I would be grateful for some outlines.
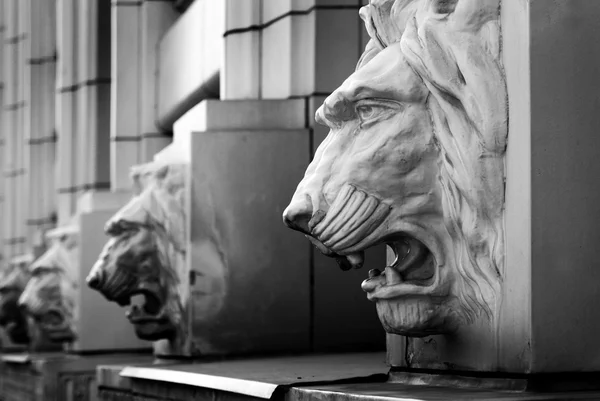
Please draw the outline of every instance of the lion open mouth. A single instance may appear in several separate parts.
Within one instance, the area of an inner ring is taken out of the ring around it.
[[[124,298],[117,301],[121,306],[130,306],[126,314],[129,320],[133,323],[156,318],[160,313],[162,309],[162,303],[158,294],[150,289],[139,289],[131,292]],[[137,296],[141,296],[142,299],[140,303],[132,303],[132,299]]]
[[[165,304],[162,300],[160,289],[157,284],[142,283],[135,288],[123,293],[120,297],[114,300],[121,306],[130,306],[125,314],[130,323],[134,325],[137,335],[141,338],[146,340],[153,341],[168,337],[171,333],[172,329]]]
[[[438,275],[434,256],[428,248],[421,242],[411,237],[402,237],[394,242],[385,242],[393,251],[395,255],[395,261],[382,272],[376,268],[369,271],[369,277],[361,285],[362,289],[368,293],[369,300],[387,299],[410,295],[425,295],[431,293],[437,286]]]
[[[36,318],[40,326],[39,326],[48,337],[50,339],[55,342],[69,342],[74,340],[75,336],[70,326],[69,321],[61,311],[57,309],[51,309]]]
[[[383,202],[351,184],[346,184],[341,189],[327,212],[317,211],[312,217],[305,228],[296,226],[292,223],[290,227],[305,232],[308,239],[326,256],[334,257],[342,270],[359,269],[364,263],[364,249],[370,235],[383,223],[390,213],[391,207]]]
[[[395,255],[395,261],[382,272],[373,268],[369,273],[369,278],[362,283],[363,290],[367,292],[370,300],[383,299],[409,295],[431,294],[437,286],[438,277],[434,255],[425,244],[409,234],[397,234],[381,239],[377,235],[391,212],[391,207],[377,198],[350,184],[346,184],[341,189],[327,212],[317,211],[311,218],[306,227],[291,227],[305,232],[306,236],[324,255],[335,258],[342,271],[362,267],[365,259],[364,250],[369,247],[383,242],[391,248]]]

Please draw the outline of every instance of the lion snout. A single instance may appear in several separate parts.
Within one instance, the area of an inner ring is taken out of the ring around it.
[[[43,304],[39,298],[34,294],[32,289],[26,288],[24,292],[21,295],[18,301],[18,308],[24,313],[34,316],[42,314],[45,308]]]
[[[309,223],[312,217],[312,206],[308,194],[304,200],[293,200],[283,213],[283,221],[286,226],[294,230],[299,231],[305,234],[309,234],[310,232]]]
[[[103,286],[105,281],[105,275],[103,270],[95,266],[94,267],[87,277],[86,282],[89,288],[96,290],[100,290]]]

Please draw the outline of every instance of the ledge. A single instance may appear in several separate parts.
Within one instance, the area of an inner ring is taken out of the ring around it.
[[[220,399],[234,401],[248,401],[264,399],[287,401],[407,401],[474,400],[515,401],[568,400],[600,400],[600,391],[584,391],[585,386],[576,387],[579,391],[571,391],[550,389],[537,391],[518,391],[508,388],[501,390],[489,387],[489,383],[475,383],[452,376],[441,381],[434,377],[430,380],[415,374],[408,377],[396,374],[389,375],[384,353],[355,353],[320,355],[294,356],[216,361],[154,365],[127,366],[120,373],[121,380],[128,381],[125,386],[122,382],[110,387],[118,388],[121,392],[143,395],[151,395],[157,399]],[[114,375],[123,367],[112,366]]]
[[[354,353],[356,354],[278,357],[259,359],[227,361],[175,365],[160,367],[126,367],[121,373],[122,378],[141,379],[171,383],[222,391],[264,399],[270,399],[279,387],[303,386],[320,383],[327,384],[343,381],[383,381],[387,375],[388,367],[385,362],[385,353]]]
[[[487,400],[494,401],[526,401],[573,400],[600,400],[600,392],[587,392],[583,391],[538,393],[524,392],[493,391],[485,390],[436,387],[421,385],[410,385],[395,383],[355,383],[348,384],[301,388],[292,388],[285,396],[285,401],[303,401],[310,400],[333,401],[433,401],[450,400],[473,401]]]

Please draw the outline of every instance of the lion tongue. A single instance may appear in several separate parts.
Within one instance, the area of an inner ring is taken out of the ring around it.
[[[339,256],[335,257],[336,260],[339,266],[343,271],[347,271],[351,269],[359,269],[363,266],[364,262],[364,252],[361,251],[344,256]]]

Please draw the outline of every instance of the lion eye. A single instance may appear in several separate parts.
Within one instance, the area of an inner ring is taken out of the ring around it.
[[[361,120],[368,120],[374,117],[377,113],[376,107],[368,105],[363,105],[361,106],[357,106],[356,110]]]

